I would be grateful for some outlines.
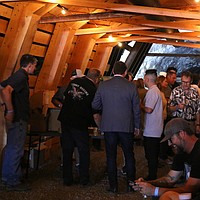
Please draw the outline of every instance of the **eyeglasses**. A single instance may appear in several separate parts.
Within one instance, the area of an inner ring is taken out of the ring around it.
[[[190,84],[192,82],[188,81],[190,82],[184,81],[180,81],[185,84]]]
[[[169,145],[173,144],[172,140],[174,140],[171,138],[175,135],[177,135],[177,137],[182,130],[181,130],[177,132],[170,138],[168,139],[168,143]]]

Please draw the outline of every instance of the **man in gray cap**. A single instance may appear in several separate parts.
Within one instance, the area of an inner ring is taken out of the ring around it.
[[[193,197],[199,193],[200,191],[200,141],[194,134],[185,120],[181,118],[174,118],[167,123],[164,131],[165,137],[161,142],[168,140],[169,145],[170,145],[176,154],[173,163],[172,168],[169,173],[165,176],[158,179],[146,182],[141,178],[138,179],[133,187],[135,190],[139,190],[143,195],[147,196],[151,196],[160,197],[159,200],[168,200],[168,199],[172,200],[179,199],[181,193],[191,193]],[[177,182],[180,178],[184,169],[188,168],[187,169],[186,174],[186,179],[185,183],[181,186],[172,188]]]

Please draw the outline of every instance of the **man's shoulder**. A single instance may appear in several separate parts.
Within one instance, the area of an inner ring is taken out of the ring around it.
[[[176,93],[179,93],[183,92],[182,86],[180,85],[176,87],[172,90],[172,94],[174,93],[178,94]]]
[[[191,92],[198,95],[198,89],[192,86],[191,85],[190,90]],[[198,86],[197,85],[197,87],[198,87]]]
[[[72,84],[74,83],[81,84],[79,85],[84,84],[90,84],[94,85],[93,81],[89,79],[85,76],[83,77],[76,78],[69,83],[73,83]]]
[[[14,80],[18,82],[21,81],[27,81],[28,79],[28,73],[24,70],[20,68],[19,70],[18,70],[10,76],[8,80]]]
[[[198,152],[200,153],[200,140],[199,138],[195,144],[195,148],[196,147]]]
[[[96,87],[94,83],[89,79],[85,77],[80,77],[82,78],[77,78],[71,81],[68,88],[67,87],[67,91],[70,90],[75,90],[73,89],[85,91],[86,93],[86,91],[91,94],[95,93],[96,91]]]
[[[160,93],[160,91],[157,86],[158,85],[155,85],[151,86],[149,89],[148,87],[147,93]]]
[[[20,68],[19,70],[18,70],[5,80],[1,82],[1,86],[4,87],[7,85],[11,85],[13,87],[19,84],[20,83],[27,82],[28,80],[28,74],[26,74],[24,70]]]

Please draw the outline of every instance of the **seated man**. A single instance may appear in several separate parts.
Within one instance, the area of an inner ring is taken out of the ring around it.
[[[181,118],[176,118],[169,121],[166,126],[164,131],[165,137],[161,142],[168,140],[177,155],[176,156],[173,164],[172,169],[166,176],[156,180],[152,181],[146,182],[141,178],[137,180],[135,185],[131,186],[136,190],[139,190],[143,195],[148,196],[153,196],[160,197],[160,200],[164,200],[169,199],[174,200],[179,199],[179,195],[182,193],[191,193],[194,197],[200,190],[200,161],[199,163],[200,155],[200,141],[194,134],[185,120]],[[186,168],[189,169],[186,174],[188,178],[184,184],[180,186],[172,188],[177,182],[181,176],[183,168],[186,163],[189,167]]]

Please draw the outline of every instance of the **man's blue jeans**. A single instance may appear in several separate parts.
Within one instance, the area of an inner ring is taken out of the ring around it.
[[[15,122],[7,126],[7,143],[4,149],[3,161],[2,168],[2,181],[5,181],[7,185],[16,185],[20,183],[22,176],[21,164],[21,160],[24,154],[24,146],[26,137],[27,127],[27,122],[20,120],[19,122]]]
[[[134,137],[133,133],[121,132],[104,132],[105,142],[106,148],[107,166],[109,183],[111,188],[118,188],[117,173],[117,147],[119,143],[121,144],[122,148],[125,158],[125,163],[127,175],[127,182],[130,181],[134,181],[136,172],[135,165],[135,161],[133,147],[133,141]]]
[[[84,185],[88,183],[89,181],[89,168],[90,160],[89,141],[89,137],[88,130],[78,130],[77,128],[71,127],[68,126],[63,123],[61,123],[62,129],[62,135],[61,139],[62,141],[63,161],[63,174],[64,184],[69,184],[69,185],[73,183],[72,161],[72,157],[74,150],[75,145],[78,149],[80,161],[79,171],[80,179],[80,183]]]

